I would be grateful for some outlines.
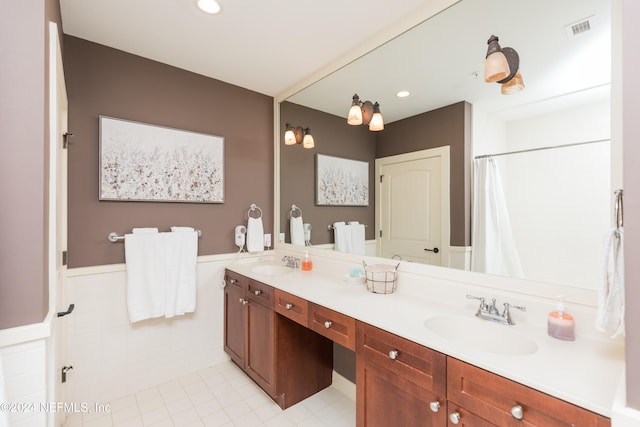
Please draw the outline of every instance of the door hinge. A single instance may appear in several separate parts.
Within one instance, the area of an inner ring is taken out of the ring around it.
[[[62,251],[62,264],[63,266],[67,266],[68,264],[68,253],[65,249],[65,251]]]
[[[69,140],[73,135],[73,133],[67,132],[66,131],[63,135],[63,149],[67,149],[69,144]]]
[[[382,237],[382,229],[380,229],[379,232],[379,237]]]
[[[379,178],[379,182],[382,183],[383,181],[383,176],[385,175],[380,175]]]

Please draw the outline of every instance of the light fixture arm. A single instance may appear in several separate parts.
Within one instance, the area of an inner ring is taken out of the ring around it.
[[[510,73],[507,77],[496,82],[502,84],[511,80],[515,76],[519,69],[519,56],[516,50],[510,47],[506,47],[501,49],[507,60],[508,66],[509,64]]]

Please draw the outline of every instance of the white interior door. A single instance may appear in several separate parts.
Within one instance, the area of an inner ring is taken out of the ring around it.
[[[50,389],[56,402],[65,402],[65,387],[61,380],[62,367],[67,363],[66,345],[66,334],[69,320],[69,316],[59,317],[55,313],[67,311],[68,303],[65,291],[66,262],[63,262],[63,254],[67,247],[67,151],[63,146],[67,131],[68,105],[58,33],[56,23],[50,23],[49,33],[50,43],[49,47],[50,97],[50,160],[49,193],[49,273],[50,295],[53,314],[51,341],[52,345],[49,366]],[[50,422],[59,427],[64,421],[64,411],[56,411],[50,415]]]
[[[378,232],[378,256],[436,265],[448,265],[449,231],[449,164],[448,147],[441,148],[376,159],[376,167],[379,177],[376,212],[376,225]]]

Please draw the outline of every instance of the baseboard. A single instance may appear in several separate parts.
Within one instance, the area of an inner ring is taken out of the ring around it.
[[[356,385],[352,382],[334,370],[332,374],[332,386],[339,391],[349,398],[355,401],[356,397]]]

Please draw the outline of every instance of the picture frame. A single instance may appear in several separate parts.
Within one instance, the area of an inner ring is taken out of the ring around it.
[[[104,116],[99,116],[100,169],[99,200],[106,201],[142,201],[165,202],[217,203],[224,203],[224,137],[147,124]]]
[[[369,163],[366,161],[362,161],[343,158],[320,154],[316,154],[315,170],[316,192],[316,205],[337,206],[369,206]]]

